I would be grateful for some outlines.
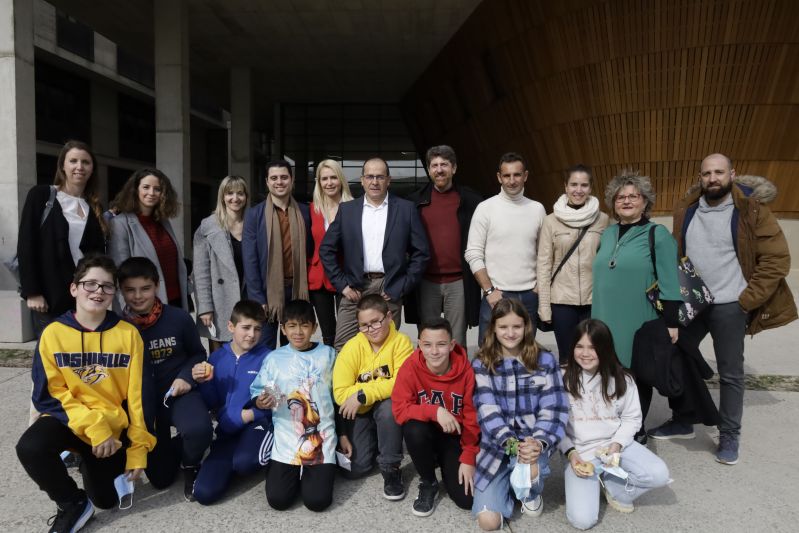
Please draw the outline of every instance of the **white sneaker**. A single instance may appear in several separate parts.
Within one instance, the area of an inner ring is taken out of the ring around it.
[[[522,515],[533,517],[537,517],[541,515],[543,511],[543,499],[541,495],[538,495],[537,497],[531,500],[521,502],[521,511]]]

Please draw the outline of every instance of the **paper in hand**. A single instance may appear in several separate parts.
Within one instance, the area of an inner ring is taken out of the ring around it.
[[[351,461],[346,455],[339,451],[336,451],[336,456],[338,465],[348,471],[351,471]]]

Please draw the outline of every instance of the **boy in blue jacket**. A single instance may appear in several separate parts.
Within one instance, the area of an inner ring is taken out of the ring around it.
[[[202,463],[194,488],[194,497],[200,504],[207,505],[220,499],[226,490],[233,474],[247,475],[256,471],[268,463],[271,452],[273,434],[270,410],[259,409],[250,402],[250,387],[270,350],[263,345],[259,345],[265,315],[261,305],[251,300],[242,300],[235,305],[227,328],[233,336],[231,341],[212,353],[208,362],[195,365],[192,370],[193,379],[200,384],[200,392],[209,409],[215,412],[217,420],[216,439],[211,445],[209,454]]]

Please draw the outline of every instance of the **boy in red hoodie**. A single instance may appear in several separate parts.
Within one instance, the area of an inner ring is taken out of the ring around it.
[[[439,488],[435,472],[437,464],[441,469],[443,483],[451,499],[462,509],[471,509],[474,489],[475,458],[479,449],[479,427],[472,399],[475,381],[473,372],[465,349],[453,340],[451,325],[446,319],[436,318],[422,324],[420,328],[418,348],[406,361],[398,372],[392,395],[392,410],[397,423],[402,426],[406,446],[415,467],[420,476],[419,494],[413,505],[413,515],[425,517],[433,513]]]

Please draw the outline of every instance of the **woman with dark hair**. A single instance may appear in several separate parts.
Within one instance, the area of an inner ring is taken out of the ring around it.
[[[156,168],[143,168],[134,172],[114,199],[114,204],[120,213],[110,221],[110,234],[109,253],[118,266],[127,258],[136,256],[147,257],[156,265],[161,282],[158,297],[170,305],[188,310],[187,269],[183,260],[182,249],[173,232],[169,219],[177,215],[180,208],[176,193],[167,176]]]
[[[56,317],[73,308],[75,304],[69,290],[77,262],[85,255],[105,252],[106,240],[106,228],[96,190],[94,175],[96,160],[88,145],[82,142],[71,140],[66,143],[60,151],[53,185],[36,185],[29,191],[22,212],[19,229],[17,253],[19,266],[21,293],[32,313],[35,333],[38,338],[46,325]]]
[[[633,439],[642,424],[642,415],[637,389],[632,377],[618,361],[611,332],[603,322],[591,318],[578,323],[571,345],[570,355],[565,369],[563,383],[569,399],[569,417],[564,438],[559,442],[559,449],[567,458],[569,463],[565,471],[566,512],[569,522],[575,527],[582,530],[591,528],[597,523],[599,510],[599,490],[601,485],[608,505],[622,513],[634,512],[634,500],[651,489],[667,485],[669,478],[668,468],[660,458]],[[620,467],[628,476],[626,480],[619,477],[613,467]]]

